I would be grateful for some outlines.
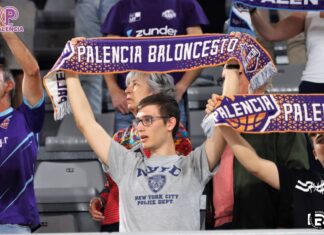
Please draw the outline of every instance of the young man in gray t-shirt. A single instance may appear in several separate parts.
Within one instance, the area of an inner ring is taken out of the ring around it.
[[[114,180],[118,184],[120,192],[120,231],[124,231],[181,230],[199,230],[200,218],[199,219],[200,197],[204,187],[213,174],[220,157],[224,145],[224,139],[218,139],[220,132],[215,128],[213,136],[206,140],[204,144],[191,153],[186,157],[176,155],[175,147],[173,138],[179,125],[179,110],[177,102],[171,97],[159,94],[150,96],[143,99],[138,106],[138,110],[134,124],[139,134],[142,145],[139,151],[127,150],[113,140],[95,120],[76,74],[66,72],[69,99],[77,125]],[[143,148],[151,152],[151,158],[147,160],[142,152]]]

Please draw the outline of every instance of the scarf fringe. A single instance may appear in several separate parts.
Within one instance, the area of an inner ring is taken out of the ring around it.
[[[256,74],[251,78],[249,87],[250,91],[254,92],[256,90],[262,86],[266,84],[270,81],[271,81],[272,77],[278,73],[277,69],[273,63],[271,62],[270,62],[265,66]]]
[[[213,134],[213,132],[215,124],[215,113],[213,112],[206,116],[205,117],[202,122],[201,125],[202,128],[206,137],[208,138],[212,136]]]
[[[57,108],[54,113],[54,119],[55,121],[63,119],[63,117],[67,115],[72,113],[70,104],[69,102],[65,102],[63,103],[58,105]]]

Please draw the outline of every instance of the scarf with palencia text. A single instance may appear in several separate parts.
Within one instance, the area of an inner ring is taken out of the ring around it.
[[[271,95],[243,95],[227,97],[220,97],[214,111],[202,121],[202,128],[207,136],[211,136],[214,126],[223,125],[231,126],[233,128],[244,133],[257,133],[280,132],[324,132],[324,95],[320,94],[307,95],[299,94],[294,95],[278,94],[273,94]]]
[[[146,72],[165,73],[177,71],[183,71],[225,64],[230,58],[236,58],[240,63],[243,68],[243,72],[250,83],[250,89],[255,90],[269,81],[269,80],[277,71],[269,55],[258,42],[248,35],[243,33],[239,39],[231,35],[217,34],[206,34],[202,35],[167,37],[141,38],[97,38],[78,41],[75,46],[69,41],[66,45],[60,57],[50,71],[44,78],[44,85],[52,101],[54,109],[54,118],[57,120],[62,118],[71,111],[67,96],[67,90],[65,79],[64,70],[71,71],[81,74],[94,74],[121,73],[133,70]]]

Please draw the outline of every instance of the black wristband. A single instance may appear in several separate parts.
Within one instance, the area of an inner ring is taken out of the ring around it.
[[[239,70],[240,69],[240,65],[238,64],[226,64],[225,67],[225,69],[238,69]]]
[[[256,12],[257,8],[251,8],[249,11],[249,12],[251,15]]]

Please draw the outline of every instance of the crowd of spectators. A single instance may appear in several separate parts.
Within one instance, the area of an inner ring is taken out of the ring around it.
[[[306,195],[296,191],[294,187],[298,180],[310,180],[323,189],[324,145],[323,133],[308,135],[304,133],[239,134],[226,127],[214,128],[213,135],[193,151],[190,140],[187,90],[201,73],[199,69],[180,73],[162,74],[134,72],[119,74],[78,76],[72,72],[67,74],[67,88],[73,112],[77,125],[102,163],[107,181],[102,191],[89,202],[89,212],[93,220],[101,222],[101,231],[111,232],[120,231],[170,230],[196,230],[200,228],[199,207],[201,193],[207,188],[212,192],[206,203],[211,203],[212,212],[206,220],[213,221],[204,229],[238,229],[307,227],[307,221],[303,219],[310,210],[324,210],[324,194]],[[5,71],[1,66],[0,86],[0,139],[0,177],[7,177],[16,160],[19,164],[14,167],[13,175],[5,185],[1,179],[0,190],[0,232],[30,232],[38,226],[39,220],[33,188],[33,182],[39,133],[44,119],[44,96],[41,88],[40,69],[32,53],[37,8],[43,8],[47,1],[5,1],[0,1],[1,6],[12,5],[26,11],[21,11],[19,24],[25,27],[25,33],[2,32],[1,48],[3,48]],[[219,1],[217,10],[211,0],[75,0],[75,37],[132,37],[188,35],[208,33],[222,33],[229,1]],[[252,9],[250,15],[255,30],[265,41],[272,42],[288,40],[288,53],[291,63],[305,63],[305,69],[302,75],[298,92],[324,94],[324,66],[321,66],[324,52],[324,12],[282,13],[279,21],[272,23],[264,10]],[[233,59],[225,64],[222,75],[225,79],[222,96],[249,94],[248,85],[242,77],[241,68],[233,66],[239,63]],[[115,134],[111,136],[95,121],[93,113],[101,114],[104,94],[104,83],[107,87],[115,113]],[[169,206],[155,205],[146,205],[149,201],[131,198],[151,196],[162,187],[168,188],[159,196],[173,196]],[[219,97],[213,94],[206,103],[206,114],[212,112]],[[153,170],[152,166],[161,169],[162,175],[147,176]],[[305,54],[292,52],[304,42]],[[310,161],[316,161],[321,167],[313,169]],[[265,95],[267,86],[263,86],[257,93]],[[303,207],[301,202],[309,199],[309,203]],[[25,132],[17,131],[22,125]],[[175,171],[183,172],[179,178]],[[163,175],[167,171],[172,177]],[[32,148],[27,154],[24,149]],[[15,121],[15,128],[9,125]],[[15,88],[16,95],[11,97]],[[30,138],[30,145],[25,143]],[[76,38],[72,43],[82,39]]]

